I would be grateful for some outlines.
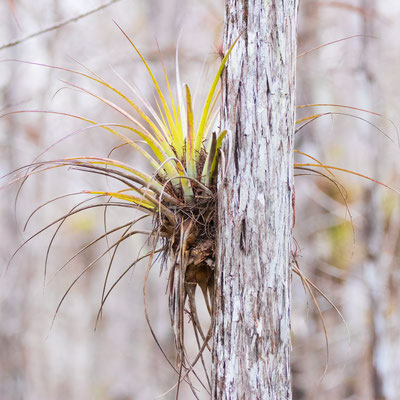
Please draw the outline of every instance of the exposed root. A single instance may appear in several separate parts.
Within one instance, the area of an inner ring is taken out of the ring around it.
[[[187,378],[190,373],[194,373],[193,367],[199,359],[203,367],[208,387],[210,387],[210,381],[206,364],[203,355],[204,349],[211,350],[209,343],[213,321],[215,252],[216,212],[215,196],[202,192],[200,197],[191,204],[175,209],[175,225],[171,225],[169,220],[161,219],[161,225],[156,228],[167,237],[163,239],[168,249],[165,260],[170,266],[168,282],[168,291],[170,315],[174,336],[177,358],[176,362],[179,378],[177,386],[178,393],[181,380]],[[185,317],[186,313],[193,327],[199,350],[194,362],[188,362],[185,344]],[[196,300],[196,290],[198,286],[201,290],[210,318],[209,328],[205,331],[200,322]]]

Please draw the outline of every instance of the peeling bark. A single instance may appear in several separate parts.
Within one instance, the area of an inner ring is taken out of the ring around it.
[[[293,211],[292,207],[293,185],[293,137],[295,122],[295,79],[297,0],[278,1],[244,0],[226,0],[224,46],[225,50],[241,34],[240,39],[231,54],[223,81],[222,128],[229,130],[229,136],[224,146],[219,182],[219,198],[218,259],[216,275],[214,341],[213,348],[213,399],[291,399],[290,372],[290,272]]]

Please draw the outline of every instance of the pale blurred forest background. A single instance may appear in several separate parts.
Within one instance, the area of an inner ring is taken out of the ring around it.
[[[177,378],[157,348],[144,319],[142,291],[145,262],[124,278],[107,302],[100,325],[94,330],[108,256],[94,266],[71,291],[50,330],[57,303],[74,278],[106,247],[101,242],[78,256],[64,270],[57,272],[72,254],[104,232],[102,211],[94,208],[65,222],[51,249],[45,286],[43,282],[45,254],[55,228],[43,233],[21,249],[6,271],[7,261],[23,240],[72,208],[78,199],[64,198],[39,210],[22,233],[25,220],[37,206],[56,196],[85,189],[98,189],[107,185],[106,178],[74,171],[57,169],[28,179],[13,210],[18,184],[0,189],[0,392],[0,400],[69,399],[123,400],[153,398],[168,390]],[[400,399],[400,344],[399,195],[367,180],[341,173],[335,175],[345,187],[351,219],[337,188],[326,179],[310,176],[296,176],[296,225],[297,257],[301,270],[335,303],[346,321],[349,332],[336,311],[316,292],[327,329],[329,344],[328,370],[324,373],[327,360],[325,338],[317,310],[295,275],[293,279],[293,346],[292,359],[294,399],[357,400]],[[157,39],[173,84],[175,48],[181,29],[180,64],[183,81],[195,86],[204,63],[209,79],[218,64],[223,27],[224,0],[121,0],[94,13],[39,36],[0,50],[0,60],[19,59],[83,70],[76,60],[123,89],[124,84],[114,72],[113,68],[129,82],[135,82],[148,99],[154,98],[144,67],[112,20],[116,19],[146,56],[161,81],[162,71]],[[300,1],[298,48],[299,55],[323,44],[355,35],[362,35],[301,55],[298,59],[297,105],[319,103],[344,105],[371,110],[392,120],[399,128],[400,90],[400,2],[396,0]],[[360,172],[399,189],[399,145],[396,130],[389,120],[355,110],[329,106],[298,109],[298,118],[322,112],[339,113],[322,117],[296,134],[296,148],[332,165]],[[74,113],[103,122],[120,122],[119,116],[79,91],[64,88],[63,79],[93,88],[91,84],[66,72],[14,62],[0,62],[0,113],[18,110],[50,110]],[[42,151],[61,138],[87,124],[61,116],[25,113],[0,118],[0,175],[32,162]],[[85,13],[108,2],[96,0],[35,0],[3,0],[0,4],[0,46]],[[97,128],[74,135],[46,153],[41,159],[87,155],[106,156],[119,141]],[[159,341],[170,357],[174,354],[165,290],[167,276],[154,267],[148,290],[149,313]],[[144,244],[135,239],[121,247],[111,280],[116,279]],[[143,161],[124,147],[112,154],[136,166]],[[126,221],[127,213],[109,210],[108,218],[111,225]],[[310,161],[296,154],[298,162]],[[188,392],[182,392],[182,398],[192,398]],[[173,392],[162,398],[175,398]],[[343,114],[364,118],[367,122]]]

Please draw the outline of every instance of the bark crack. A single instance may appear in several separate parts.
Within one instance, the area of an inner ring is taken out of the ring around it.
[[[241,222],[240,242],[240,248],[246,255],[247,251],[247,249],[246,242],[247,244],[246,237],[246,221],[244,217]]]

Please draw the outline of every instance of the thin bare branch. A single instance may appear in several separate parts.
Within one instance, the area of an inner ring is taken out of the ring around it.
[[[89,11],[79,15],[72,18],[66,19],[57,23],[53,25],[38,31],[16,40],[10,42],[4,45],[0,46],[0,51],[17,45],[48,32],[55,30],[64,26],[72,22],[76,22],[81,19],[92,14],[97,12],[111,5],[120,1],[121,0],[110,0],[110,1],[100,6]]]

